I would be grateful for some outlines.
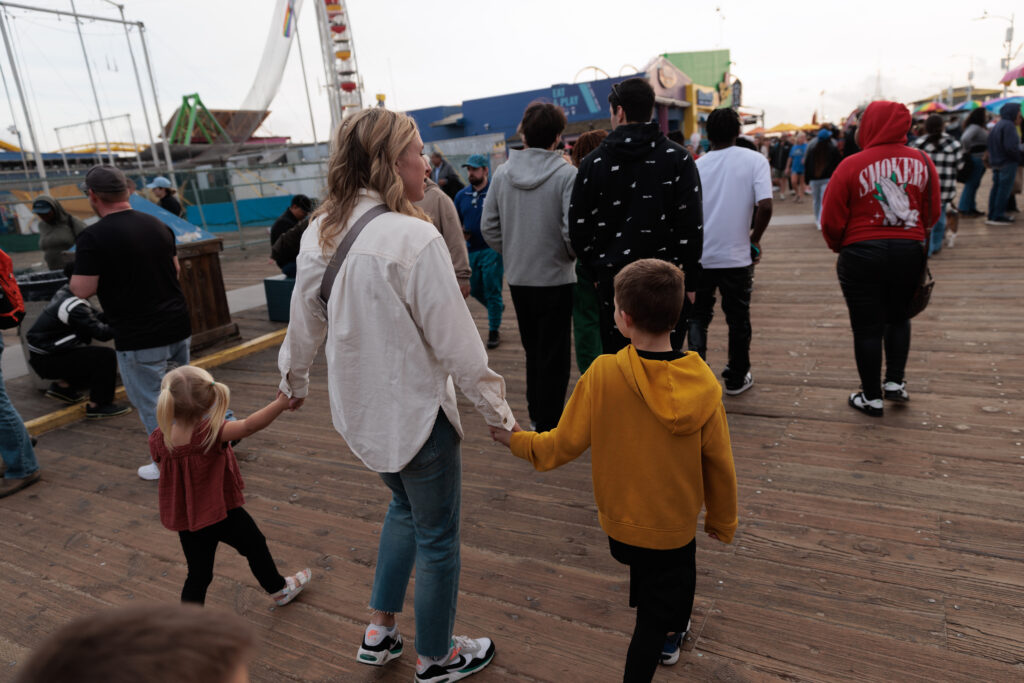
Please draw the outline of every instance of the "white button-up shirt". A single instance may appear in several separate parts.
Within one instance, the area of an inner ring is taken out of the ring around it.
[[[303,235],[297,262],[297,276],[290,307],[290,324],[279,354],[282,393],[301,398],[308,394],[309,370],[319,346],[326,340],[327,378],[333,424],[353,452],[374,472],[398,472],[414,457],[429,437],[440,408],[462,437],[453,381],[490,424],[510,430],[516,421],[506,401],[504,379],[488,368],[488,359],[478,331],[459,289],[445,242],[433,224],[392,211],[370,221],[354,243],[337,276],[328,303],[328,321],[324,320],[317,294],[329,259],[324,257],[318,242],[322,216],[313,221]],[[382,202],[378,194],[364,190],[349,221],[349,227],[368,209]]]

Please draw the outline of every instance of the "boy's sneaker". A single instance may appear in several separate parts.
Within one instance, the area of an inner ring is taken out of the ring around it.
[[[867,399],[862,391],[851,394],[848,400],[849,405],[863,413],[873,417],[882,417],[884,413],[884,405],[882,399]]]
[[[46,397],[47,396],[61,401],[68,404],[76,404],[88,398],[71,387],[62,387],[53,381],[45,393]]]
[[[725,383],[725,393],[728,395],[737,395],[746,391],[752,387],[754,383],[751,372],[747,372],[745,376],[738,382],[727,379]]]
[[[400,656],[403,651],[403,639],[396,625],[390,630],[382,626],[371,624],[366,629],[362,643],[357,653],[357,661],[369,665],[380,666]]]
[[[467,677],[480,671],[492,661],[495,651],[492,641],[487,638],[474,639],[464,636],[453,636],[452,647],[447,658],[443,663],[421,657],[417,658],[417,671],[414,681],[418,683],[450,683]]]
[[[898,383],[891,381],[886,381],[883,386],[883,398],[886,400],[905,402],[909,401],[909,395],[907,391],[905,382]]]
[[[133,410],[129,405],[112,403],[111,404],[101,405],[95,407],[91,406],[87,406],[86,411],[86,418],[92,420],[102,419],[114,417],[129,413]]]
[[[140,478],[144,480],[158,480],[160,477],[160,471],[158,465],[154,462],[150,462],[149,464],[139,467],[137,473]]]
[[[278,606],[283,606],[294,600],[309,582],[311,578],[311,570],[307,568],[298,572],[294,575],[285,578],[286,586],[271,596]]]
[[[660,657],[659,663],[662,665],[673,665],[678,661],[681,650],[681,642],[686,636],[690,628],[691,622],[689,620],[685,631],[666,638]]]

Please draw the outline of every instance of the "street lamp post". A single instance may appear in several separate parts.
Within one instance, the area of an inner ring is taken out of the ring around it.
[[[1001,59],[1001,67],[1004,72],[1010,69],[1013,56],[1012,46],[1013,44],[1015,14],[1011,14],[1010,17],[1006,17],[997,15],[990,15],[987,11],[983,11],[983,15],[973,20],[983,20],[991,18],[1001,19],[1009,22],[1009,26],[1006,31],[1004,42],[1006,49],[1006,57]],[[1003,86],[1003,97],[1008,96],[1008,83]]]

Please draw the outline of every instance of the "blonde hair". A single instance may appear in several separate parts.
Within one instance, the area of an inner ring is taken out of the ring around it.
[[[208,432],[202,446],[208,450],[214,447],[220,432],[220,426],[224,421],[230,399],[230,390],[226,385],[215,381],[208,371],[194,366],[181,366],[167,373],[162,380],[156,413],[158,424],[163,434],[164,442],[169,451],[173,448],[170,437],[173,421],[178,420],[204,427]]]
[[[368,189],[377,192],[391,211],[422,219],[429,220],[424,212],[406,198],[404,185],[395,164],[406,147],[415,140],[417,129],[414,120],[405,114],[380,108],[369,108],[343,120],[333,135],[327,177],[327,197],[313,217],[323,216],[318,237],[320,248],[327,257],[337,237],[347,225],[359,197],[359,190]]]

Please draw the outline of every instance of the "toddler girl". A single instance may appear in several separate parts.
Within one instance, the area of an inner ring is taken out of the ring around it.
[[[300,593],[312,576],[309,567],[287,578],[281,575],[255,522],[243,508],[243,482],[230,442],[250,435],[266,427],[287,408],[289,399],[281,394],[271,403],[244,420],[225,421],[230,395],[229,387],[214,380],[206,370],[192,366],[182,366],[164,375],[157,404],[158,427],[149,438],[152,459],[160,467],[159,502],[161,521],[165,527],[178,533],[188,566],[188,575],[181,594],[182,602],[204,603],[207,589],[212,580],[215,554],[219,542],[227,543],[247,558],[253,574],[278,605],[287,604]]]

